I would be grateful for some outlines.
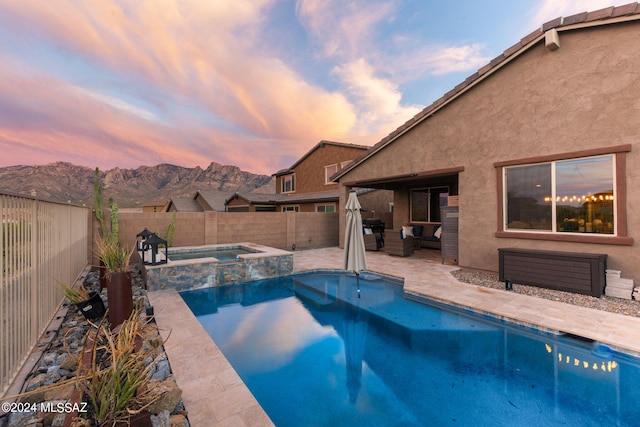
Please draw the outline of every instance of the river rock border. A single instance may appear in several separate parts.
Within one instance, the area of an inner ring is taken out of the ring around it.
[[[33,392],[18,401],[22,403],[36,404],[34,408],[51,407],[61,403],[70,402],[75,386],[71,384],[63,387],[54,388],[46,387],[75,377],[85,337],[90,328],[89,322],[72,306],[69,307],[59,329],[54,332],[55,336],[50,340],[48,345],[42,352],[40,358],[22,386],[22,392]],[[152,427],[190,427],[187,412],[181,399],[181,391],[178,387],[172,373],[169,361],[165,353],[154,361],[148,360],[155,365],[151,368],[151,382],[157,382],[155,389],[161,390],[159,399],[150,407]],[[67,414],[63,413],[36,411],[8,413],[0,417],[0,427],[14,427],[23,426],[36,427],[63,426]],[[150,307],[139,264],[133,264],[132,269],[132,282],[134,302],[137,306],[144,307],[143,312]],[[99,291],[99,271],[93,268],[84,279],[86,289]],[[143,345],[152,345],[156,348],[161,341],[157,327],[144,337]],[[101,293],[106,308],[107,304],[106,288]],[[159,349],[164,352],[164,347],[160,345]]]

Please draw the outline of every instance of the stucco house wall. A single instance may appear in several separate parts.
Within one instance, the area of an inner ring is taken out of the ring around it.
[[[640,21],[630,22],[559,31],[560,46],[556,51],[545,47],[544,38],[498,66],[488,65],[493,69],[457,95],[447,97],[445,105],[413,127],[409,126],[386,146],[374,147],[371,156],[340,177],[340,182],[345,183],[422,171],[462,167],[458,175],[459,209],[459,266],[498,271],[498,247],[513,247],[609,254],[608,267],[622,271],[622,275],[640,282],[640,254],[637,248],[637,239],[640,226],[640,193],[637,189],[640,166],[640,66]],[[631,150],[626,153],[626,194],[616,194],[617,199],[626,197],[627,235],[631,238],[624,244],[592,243],[498,237],[501,204],[496,163],[546,156],[626,146]],[[401,225],[408,217],[408,191],[400,190],[394,193],[394,224]],[[348,187],[341,187],[341,206],[346,199]]]

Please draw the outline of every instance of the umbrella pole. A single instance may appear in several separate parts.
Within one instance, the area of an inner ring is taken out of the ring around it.
[[[357,294],[358,298],[361,298],[361,292],[359,282],[359,274],[360,273],[356,272],[357,286]]]

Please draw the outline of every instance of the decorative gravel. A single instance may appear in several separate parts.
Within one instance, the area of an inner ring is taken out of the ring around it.
[[[580,306],[635,317],[640,317],[640,300],[629,300],[613,297],[603,296],[600,298],[584,295],[518,284],[513,283],[513,292],[517,293]],[[455,278],[461,282],[497,289],[505,290],[505,284],[499,281],[497,273],[484,272],[465,270],[457,270],[452,273]]]

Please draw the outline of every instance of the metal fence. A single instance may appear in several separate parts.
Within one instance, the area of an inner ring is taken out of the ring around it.
[[[2,252],[0,259],[0,387],[4,393],[54,314],[62,300],[63,294],[58,282],[72,284],[88,263],[89,225],[90,210],[82,207],[49,202],[22,196],[0,193],[0,209],[2,224],[0,235],[0,245]]]

